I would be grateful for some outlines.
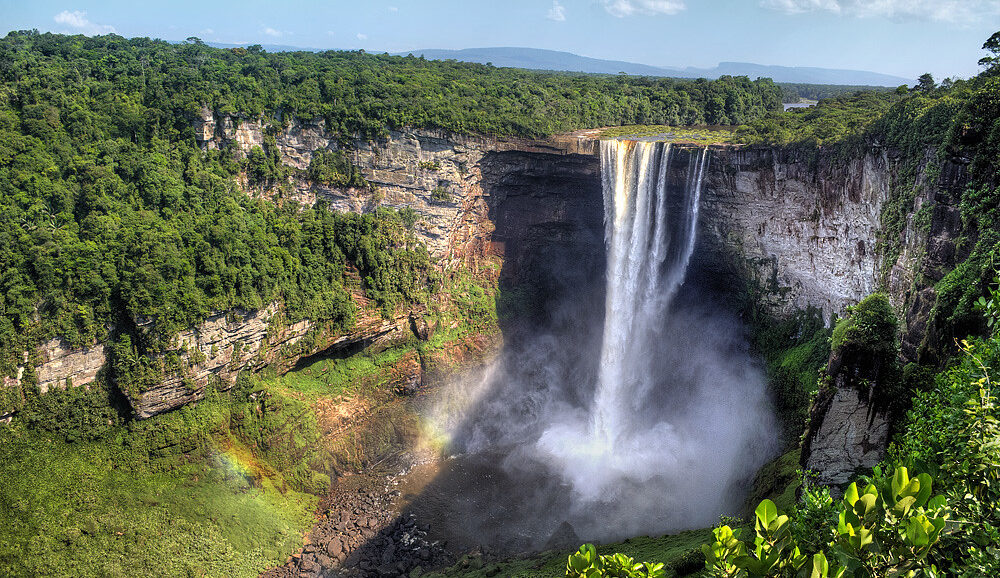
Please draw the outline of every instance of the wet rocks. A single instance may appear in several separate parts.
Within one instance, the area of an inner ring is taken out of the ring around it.
[[[335,578],[375,578],[408,576],[412,572],[452,564],[455,558],[445,549],[446,544],[428,540],[428,527],[420,525],[414,515],[397,513],[392,500],[400,494],[395,489],[396,476],[371,476],[358,489],[338,488],[326,499],[324,515],[307,537],[307,544],[283,566],[269,571],[264,576],[268,578]]]

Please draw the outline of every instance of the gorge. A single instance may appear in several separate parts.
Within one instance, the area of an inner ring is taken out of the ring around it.
[[[376,143],[356,142],[352,159],[376,191],[344,189],[296,179],[290,198],[309,204],[321,200],[340,210],[369,211],[375,204],[416,211],[415,231],[445,272],[467,271],[495,288],[502,339],[454,340],[463,353],[406,355],[389,366],[393,383],[430,389],[412,410],[426,421],[416,439],[431,439],[439,450],[461,454],[436,466],[431,480],[410,497],[406,511],[432,524],[432,537],[449,542],[456,553],[484,545],[496,552],[514,553],[542,549],[560,534],[601,541],[708,526],[722,513],[739,513],[756,469],[782,447],[761,362],[748,348],[741,319],[747,307],[780,317],[812,307],[828,322],[878,286],[885,267],[878,252],[881,213],[897,171],[891,151],[874,148],[846,163],[784,149],[647,140],[599,140],[585,133],[542,141],[506,141],[460,137],[434,131],[406,131]],[[241,369],[306,367],[324,357],[368,355],[449,332],[434,303],[382,315],[369,309],[349,332],[318,330],[308,320],[284,325],[279,303],[258,311],[221,312],[175,339],[185,371],[129,400],[134,415],[143,419],[196,401],[219,384],[230,388]],[[341,456],[333,474],[379,459],[414,441],[392,396],[377,394],[363,414],[338,420],[336,436],[366,440],[365,458]],[[885,427],[856,419],[848,432],[818,425],[810,448],[832,480],[880,459],[887,441]],[[34,370],[48,388],[86,388],[108,361],[101,344],[79,350],[47,346]],[[286,163],[306,167],[315,151],[339,146],[320,124],[294,121],[275,140]],[[246,153],[263,142],[262,127],[245,119],[200,124],[199,138],[205,150],[235,146]],[[934,219],[931,229],[905,228],[907,248],[892,269],[896,287],[913,277],[922,244],[955,235],[947,220]],[[922,178],[913,213],[924,203],[941,203],[962,178],[960,168],[945,174],[944,185]],[[867,415],[866,401],[847,392],[837,395],[826,411],[833,416]],[[370,543],[363,532],[330,563],[359,563],[348,555]],[[909,307],[915,292],[891,292],[899,307]],[[291,565],[297,573],[318,559],[308,554]],[[846,438],[868,449],[861,453],[843,444]],[[449,192],[447,201],[433,198],[440,188]],[[386,440],[378,429],[396,429]],[[16,375],[4,383],[16,389]]]
[[[779,316],[814,306],[828,320],[876,288],[885,266],[877,252],[881,212],[896,171],[890,151],[873,149],[847,163],[774,148],[637,142],[632,156],[586,134],[559,137],[545,141],[508,141],[460,137],[432,131],[397,132],[378,144],[356,142],[352,159],[379,195],[296,180],[292,198],[306,202],[322,199],[339,210],[365,210],[372,204],[413,208],[418,215],[415,231],[444,269],[463,267],[499,282],[500,291],[518,296],[513,319],[532,319],[529,331],[519,322],[506,324],[517,364],[539,356],[537,344],[549,339],[546,350],[565,349],[566,335],[583,356],[563,354],[561,370],[545,369],[554,383],[586,382],[603,384],[604,392],[578,388],[569,394],[576,404],[593,397],[596,411],[575,421],[590,428],[619,428],[613,424],[631,409],[617,407],[615,386],[647,391],[656,386],[635,376],[652,374],[649,364],[659,356],[646,349],[623,349],[625,343],[649,343],[665,329],[656,325],[686,275],[687,285],[729,301],[751,298],[754,306]],[[259,368],[272,361],[291,368],[297,358],[314,353],[400,342],[424,316],[420,309],[398,312],[390,319],[364,318],[350,334],[315,332],[308,320],[281,328],[276,304],[258,312],[225,312],[175,339],[189,370],[129,400],[137,417],[146,417],[200,398],[213,375],[231,384],[241,368]],[[34,370],[43,387],[87,386],[107,361],[101,344],[78,350],[46,345]],[[263,143],[263,127],[248,119],[216,121],[209,112],[196,125],[199,141],[206,150],[234,145],[246,153]],[[338,146],[321,124],[294,120],[277,136],[283,162],[305,168],[314,151]],[[917,249],[909,249],[892,267],[897,307],[906,308],[914,297],[904,279],[913,278]],[[911,212],[932,201],[940,204],[963,178],[952,170],[943,186],[918,176],[922,189]],[[482,425],[456,435],[465,448],[476,448],[477,439],[518,439],[526,432]],[[593,436],[595,432],[562,431],[557,420],[538,440],[539,446],[560,455],[560,439]],[[952,235],[947,221],[925,232],[907,227],[907,248]],[[760,374],[735,378],[752,389],[724,399],[763,399]],[[648,212],[646,223],[617,237],[603,227]],[[605,294],[610,307],[632,307],[596,325],[583,312],[604,311]],[[677,315],[673,331],[710,322],[700,314]],[[669,195],[624,195],[623,188],[657,189],[662,187]],[[747,439],[772,439],[765,421],[751,420],[758,428]],[[664,262],[642,268],[637,256],[646,245],[653,248],[649,258]],[[630,286],[604,285],[605,265],[622,269],[606,278],[630,282]],[[505,406],[524,392],[489,393]],[[651,218],[669,206],[668,215],[688,215],[688,221]],[[532,333],[535,346],[518,345],[517,332]],[[448,190],[452,199],[442,202],[431,198],[438,187]],[[650,419],[664,408],[656,403],[643,408]],[[715,493],[735,480],[720,473]],[[641,438],[633,443],[655,452],[658,445]],[[745,477],[760,460],[752,457],[741,471]],[[5,377],[5,387],[18,388],[17,375]],[[581,493],[595,495],[603,489],[599,482]],[[640,474],[646,478],[659,475],[658,464],[651,470]],[[305,335],[311,336],[306,347],[292,347]],[[653,427],[650,439],[670,438]],[[599,334],[619,336],[601,345]],[[614,243],[632,237],[634,248]],[[571,477],[594,477],[579,469]],[[624,290],[633,297],[611,297]],[[728,349],[733,344],[703,344]],[[681,355],[689,363],[694,350]],[[628,199],[630,209],[615,205]]]

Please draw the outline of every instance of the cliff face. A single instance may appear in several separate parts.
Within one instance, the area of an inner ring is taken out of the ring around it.
[[[544,323],[552,315],[561,314],[555,310],[565,305],[603,308],[605,258],[603,197],[599,159],[593,155],[549,155],[521,152],[501,152],[488,154],[480,164],[483,180],[481,187],[486,211],[475,213],[477,219],[487,225],[479,227],[473,243],[466,243],[466,255],[473,256],[488,252],[503,259],[499,280],[501,292],[512,296],[521,306],[519,316]]]
[[[702,196],[698,244],[692,275],[728,294],[738,290],[755,305],[779,314],[809,307],[820,308],[827,320],[876,290],[886,291],[902,323],[902,354],[907,361],[925,360],[942,340],[928,322],[937,297],[933,287],[963,257],[955,246],[962,229],[958,200],[969,179],[963,159],[938,160],[931,149],[915,164],[890,150],[875,148],[848,159],[840,159],[825,151],[804,152],[756,147],[714,149]],[[849,480],[858,470],[874,466],[883,457],[889,440],[890,419],[856,391],[837,380],[812,412],[807,443],[803,449],[802,464],[817,473],[821,483],[837,486]],[[913,203],[887,209],[905,220],[899,233],[883,229],[883,210],[890,199],[911,196]]]
[[[355,327],[346,332],[336,332],[306,319],[292,324],[283,322],[281,309],[277,303],[255,311],[232,311],[213,315],[196,327],[178,333],[173,340],[175,346],[160,356],[176,353],[180,361],[180,369],[168,375],[155,386],[142,392],[126,392],[136,417],[144,418],[176,408],[203,397],[207,386],[211,384],[225,391],[235,384],[238,373],[243,370],[257,371],[272,363],[280,369],[289,369],[298,359],[320,352],[356,346],[368,346],[402,340],[410,335],[410,315],[418,315],[417,311],[402,312],[388,319],[366,308],[359,310]],[[364,299],[355,295],[356,302]]]
[[[417,237],[426,244],[431,255],[447,262],[463,256],[463,244],[477,233],[468,229],[471,213],[487,210],[479,201],[482,178],[481,161],[486,154],[513,151],[543,155],[594,154],[597,142],[586,137],[562,136],[543,141],[516,139],[493,139],[432,130],[390,131],[388,137],[375,142],[357,140],[346,147],[353,163],[362,170],[363,176],[374,187],[374,191],[324,186],[298,177],[293,179],[293,199],[311,205],[319,199],[326,200],[334,210],[360,212],[372,210],[378,206],[413,209],[419,215],[414,229]],[[323,119],[304,120],[292,118],[285,122],[275,121],[281,128],[274,138],[285,164],[301,170],[307,169],[315,151],[341,149],[336,137],[328,132]],[[205,109],[195,124],[196,139],[205,150],[217,149],[232,143],[245,153],[255,146],[264,146],[264,133],[262,120],[236,119],[226,116],[217,120],[212,111]]]
[[[697,243],[690,276],[729,294],[756,289],[760,306],[781,314],[810,306],[822,309],[827,319],[876,289],[885,270],[895,306],[906,313],[908,331],[903,350],[915,352],[925,334],[925,320],[933,302],[933,290],[918,286],[917,279],[938,280],[954,263],[958,220],[955,199],[964,182],[961,163],[946,164],[937,177],[920,168],[916,198],[902,236],[900,258],[890,267],[884,267],[876,251],[882,206],[888,198],[899,163],[889,152],[878,148],[845,162],[822,152],[816,155],[768,147],[712,147],[702,190]],[[377,142],[354,142],[347,148],[373,190],[338,189],[309,182],[302,172],[291,180],[291,198],[310,204],[322,198],[336,211],[369,211],[380,205],[413,209],[418,215],[415,229],[443,270],[461,265],[484,274],[496,274],[502,287],[536,315],[568,292],[583,296],[588,306],[602,307],[604,257],[602,192],[597,142],[581,134],[541,141],[501,140],[416,130],[392,132]],[[274,304],[256,312],[221,312],[174,338],[180,369],[154,388],[130,396],[136,416],[146,417],[200,398],[211,380],[226,388],[241,369],[258,369],[271,362],[286,367],[299,358],[327,349],[404,336],[411,312],[402,311],[389,321],[361,312],[357,328],[340,335],[306,321],[288,324]],[[30,356],[41,388],[87,385],[108,362],[104,344],[73,351],[55,339]],[[339,148],[322,121],[276,120],[275,142],[286,164],[304,170],[317,150]],[[195,123],[196,138],[205,150],[235,145],[245,152],[264,143],[263,121],[215,116],[207,109]],[[671,171],[683,172],[698,145],[675,145]],[[931,215],[929,227],[914,217],[924,206]],[[21,374],[4,377],[6,386],[17,386]]]
[[[837,486],[849,482],[857,471],[874,467],[884,456],[889,440],[889,424],[884,414],[871,412],[869,405],[862,399],[857,390],[849,387],[838,387],[824,412],[819,417],[820,421],[804,463],[806,468],[816,473],[818,482],[825,485]]]
[[[901,311],[904,330],[901,342],[902,352],[907,360],[936,363],[936,351],[951,344],[953,336],[941,335],[939,329],[928,323],[937,298],[934,285],[968,255],[971,243],[961,248],[958,241],[964,230],[959,205],[961,194],[969,183],[968,160],[956,157],[946,158],[935,171],[929,170],[929,153],[914,184],[914,197],[912,205],[908,206],[905,224],[899,239],[901,249],[899,256],[891,265],[887,281],[888,291],[897,310]]]
[[[444,269],[461,264],[487,274],[509,253],[517,265],[502,272],[509,285],[520,283],[529,272],[541,281],[552,269],[536,257],[552,247],[562,247],[563,260],[582,247],[599,264],[602,258],[600,177],[592,140],[566,136],[549,141],[495,140],[426,131],[394,132],[380,142],[354,142],[351,157],[375,191],[324,187],[297,176],[293,181],[292,199],[311,204],[322,198],[335,210],[362,212],[379,206],[410,207],[418,213],[415,231]],[[258,370],[270,364],[286,370],[302,357],[340,348],[359,348],[407,337],[424,308],[397,311],[390,320],[367,308],[364,295],[353,295],[358,308],[356,326],[347,332],[336,332],[307,320],[288,324],[276,302],[258,311],[219,311],[197,326],[174,335],[168,348],[156,356],[161,360],[176,358],[158,384],[146,390],[125,392],[136,417],[145,418],[203,398],[209,384],[224,390],[232,386],[240,370]],[[109,363],[110,352],[104,343],[74,350],[58,339],[43,344],[35,354],[25,355],[25,366],[33,362],[41,394],[55,387],[88,386]],[[232,144],[244,152],[264,143],[262,122],[224,117],[217,120],[208,110],[195,123],[196,138],[207,151]],[[337,148],[337,143],[327,132],[323,122],[291,120],[275,137],[285,164],[305,170],[315,150]],[[4,377],[4,388],[18,391],[26,368],[21,366],[15,375]],[[562,242],[553,239],[555,231],[562,231]]]
[[[107,358],[105,344],[97,344],[92,347],[81,348],[77,349],[71,348],[62,339],[53,339],[44,343],[39,349],[41,363],[37,366],[36,371],[39,391],[44,394],[53,388],[63,388],[88,384],[94,381],[98,373],[105,363]]]
[[[703,189],[695,267],[716,276],[715,283],[761,290],[762,305],[782,314],[813,306],[822,310],[826,319],[876,290],[880,264],[876,250],[882,205],[889,196],[892,166],[884,151],[872,151],[862,157],[843,162],[821,156],[817,159],[791,151],[751,147],[714,149]]]

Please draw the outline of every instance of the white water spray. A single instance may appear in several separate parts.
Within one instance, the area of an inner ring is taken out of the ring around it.
[[[694,249],[700,197],[709,159],[708,149],[678,149],[664,142],[601,141],[607,255],[605,319],[597,380],[590,411],[554,416],[534,448],[559,470],[577,498],[578,517],[599,504],[609,505],[619,527],[641,532],[706,524],[739,501],[734,487],[772,452],[774,424],[759,370],[744,353],[732,350],[737,328],[705,311],[671,306],[685,278]],[[686,176],[676,168],[678,154],[687,156]]]

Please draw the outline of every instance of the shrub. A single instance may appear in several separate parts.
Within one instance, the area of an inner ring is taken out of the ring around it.
[[[336,187],[346,187],[363,188],[369,185],[363,177],[359,168],[353,165],[342,150],[331,151],[326,149],[319,149],[314,152],[307,170],[308,177],[314,182]]]
[[[566,576],[572,578],[662,578],[666,576],[664,565],[660,563],[653,564],[642,562],[636,562],[630,557],[621,553],[606,555],[598,555],[595,546],[591,544],[583,544],[577,552],[569,556],[566,568]]]
[[[771,500],[763,500],[755,511],[754,540],[752,546],[740,541],[740,532],[724,525],[714,530],[715,541],[702,547],[708,570],[716,577],[751,577],[782,576],[802,571],[815,578],[838,577],[937,576],[937,567],[927,562],[928,555],[939,539],[949,514],[945,496],[932,496],[932,478],[924,473],[910,479],[906,467],[898,467],[890,478],[880,479],[880,472],[876,471],[875,480],[860,490],[856,482],[850,485],[838,507],[835,537],[819,550],[802,549],[803,543],[798,542],[792,519],[778,511]]]
[[[898,357],[899,348],[897,340],[898,322],[887,296],[883,293],[873,293],[854,306],[847,308],[847,315],[836,324],[831,337],[831,356],[827,372],[830,378],[839,386],[855,387],[864,399],[870,402],[875,411],[897,410],[910,399],[906,392],[900,391],[901,378]]]
[[[431,199],[436,202],[441,203],[446,203],[451,201],[451,194],[442,186],[436,186],[431,192]]]

